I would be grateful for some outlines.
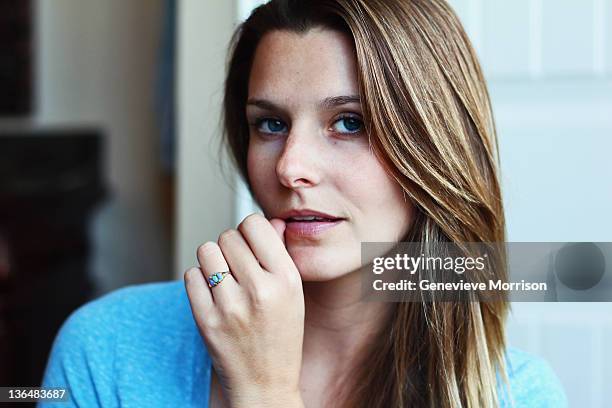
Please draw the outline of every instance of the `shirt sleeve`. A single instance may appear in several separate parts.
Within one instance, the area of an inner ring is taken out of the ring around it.
[[[501,407],[526,408],[564,408],[568,407],[568,401],[563,387],[558,377],[551,367],[544,359],[516,349],[510,349],[507,355],[507,366],[509,380],[510,392],[510,397],[506,392],[502,400]]]
[[[113,296],[107,296],[89,303],[74,311],[64,323],[55,338],[46,368],[42,383],[42,387],[60,387],[69,389],[69,397],[67,402],[39,402],[37,407],[42,408],[60,407],[64,408],[73,407],[115,407],[119,405],[115,391],[114,376],[115,353],[116,341],[114,322],[118,308]]]

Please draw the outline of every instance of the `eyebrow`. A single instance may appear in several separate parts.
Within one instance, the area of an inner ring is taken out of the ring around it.
[[[360,103],[360,95],[348,95],[346,96],[339,96],[329,97],[325,98],[319,102],[318,106],[324,109],[328,109],[339,106],[352,103]],[[278,111],[284,111],[284,109],[278,105],[268,100],[264,99],[251,98],[247,100],[247,105],[255,106],[264,109]]]

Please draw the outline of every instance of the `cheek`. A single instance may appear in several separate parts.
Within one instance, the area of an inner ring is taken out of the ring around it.
[[[252,188],[255,198],[262,206],[265,211],[267,203],[265,199],[270,199],[269,197],[275,186],[275,165],[276,161],[272,154],[265,149],[258,148],[257,146],[253,147],[251,143],[249,147],[247,155],[247,166],[248,178]]]
[[[257,172],[258,168],[254,164],[257,163],[257,158],[256,154],[250,146],[247,153],[247,170],[249,182],[255,187],[256,181],[259,177]]]
[[[402,238],[410,227],[413,217],[413,207],[409,199],[404,196],[401,186],[388,175],[380,162],[372,156],[367,160],[361,161],[358,166],[359,170],[355,169],[353,174],[360,174],[357,178],[353,175],[351,185],[351,200],[356,204],[361,218],[359,225],[363,227],[361,233],[369,239],[381,241],[395,241]]]

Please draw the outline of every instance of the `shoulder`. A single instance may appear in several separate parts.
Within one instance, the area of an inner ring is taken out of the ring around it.
[[[113,307],[113,305],[129,306],[149,308],[158,306],[163,307],[176,307],[185,295],[184,285],[182,281],[169,281],[167,282],[158,282],[128,286],[109,293],[85,305],[85,309],[89,307],[93,309],[103,307]]]
[[[181,324],[185,324],[191,321],[191,316],[188,312],[189,305],[183,283],[179,281],[172,281],[135,285],[121,288],[85,304],[72,313],[62,327],[60,334],[87,333],[95,338],[102,339],[108,334],[117,335],[123,330],[133,330],[139,326],[148,327],[152,324],[163,326]]]
[[[112,292],[82,306],[72,313],[62,326],[55,339],[48,361],[43,382],[45,386],[68,386],[75,391],[73,397],[76,405],[95,406],[116,406],[117,396],[133,376],[141,377],[140,386],[144,386],[149,377],[143,378],[148,373],[159,381],[161,376],[168,372],[191,371],[191,366],[182,367],[178,362],[185,365],[195,359],[189,357],[197,346],[202,348],[191,312],[183,281],[174,281],[130,286]]]
[[[547,362],[542,358],[521,350],[511,347],[506,350],[506,360],[508,377],[510,389],[510,400],[514,402],[513,406],[507,398],[503,398],[504,404],[501,404],[502,407],[514,407],[518,408],[525,407],[544,408],[551,407],[560,408],[568,406],[567,399],[563,388],[556,374]]]

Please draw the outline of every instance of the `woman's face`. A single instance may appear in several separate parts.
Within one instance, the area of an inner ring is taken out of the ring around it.
[[[411,225],[413,209],[397,183],[389,177],[371,150],[363,124],[353,44],[349,37],[340,32],[324,29],[313,29],[301,34],[285,31],[274,31],[264,36],[257,49],[250,75],[246,113],[250,128],[250,139],[248,153],[248,174],[255,197],[268,218],[283,218],[288,223],[285,235],[286,246],[304,281],[322,281],[337,278],[361,267],[360,242],[373,241],[396,242],[403,237]],[[323,220],[294,219],[310,215],[320,216]]]

